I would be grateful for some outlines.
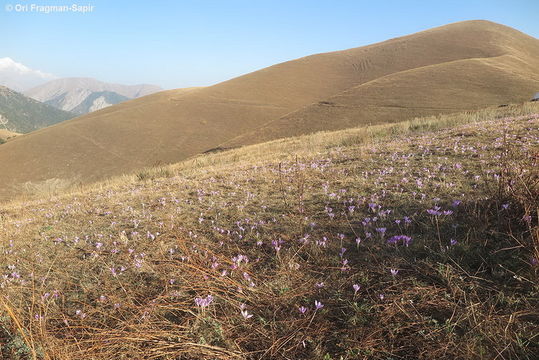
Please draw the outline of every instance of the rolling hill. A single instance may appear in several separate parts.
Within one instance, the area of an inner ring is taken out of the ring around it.
[[[162,90],[159,86],[145,84],[135,85],[125,85],[105,83],[91,78],[62,78],[53,80],[41,85],[25,91],[25,95],[60,109],[78,114],[83,114],[98,110],[124,101],[148,95]]]
[[[436,28],[372,45],[341,51],[313,55],[269,67],[213,86],[187,91],[183,89],[164,91],[103,109],[11,141],[0,148],[0,160],[10,171],[0,173],[1,197],[7,197],[20,192],[23,184],[90,182],[155,164],[175,162],[215,148],[237,146],[323,130],[333,130],[435,114],[452,112],[527,100],[539,89],[539,40],[508,27],[487,21],[466,21]]]
[[[12,132],[23,133],[27,133],[45,127],[73,118],[75,115],[66,111],[60,110],[25,96],[6,87],[0,86],[0,114],[8,120],[5,129]]]

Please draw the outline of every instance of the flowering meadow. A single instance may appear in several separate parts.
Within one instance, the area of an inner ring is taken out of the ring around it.
[[[374,137],[369,141],[332,141],[297,154],[275,150],[266,157],[242,158],[249,148],[208,155],[196,161],[140,173],[125,180],[68,193],[0,205],[0,359],[508,359],[537,359],[539,348],[539,103],[509,116],[506,108],[491,111],[490,119],[433,131],[420,130]],[[309,136],[284,142],[309,142]],[[211,157],[212,165],[202,163]]]

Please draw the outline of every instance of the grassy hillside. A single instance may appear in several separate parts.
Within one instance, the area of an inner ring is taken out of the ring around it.
[[[162,92],[107,108],[11,142],[0,149],[0,161],[9,171],[0,173],[0,183],[6,184],[0,191],[0,197],[8,197],[21,191],[23,183],[37,185],[49,182],[68,183],[91,182],[156,164],[172,163],[215,148],[242,145],[321,130],[330,130],[401,120],[413,117],[458,111],[527,100],[539,87],[537,71],[539,58],[539,40],[502,25],[480,20],[453,24],[368,46],[341,51],[314,55],[272,66],[216,85],[187,92],[182,89]]]
[[[8,88],[0,86],[0,115],[8,119],[6,127],[9,131],[21,133],[26,133],[70,119],[76,115],[55,108],[27,97]]]
[[[359,359],[534,359],[539,351],[539,279],[538,184],[539,103],[419,119],[395,124],[322,133],[200,156],[172,166],[153,168],[56,197],[14,202],[0,207],[0,289],[0,356],[11,359],[41,358],[48,359]]]
[[[405,71],[383,77],[352,88],[327,99],[286,115],[251,132],[242,135],[222,145],[226,147],[233,147],[245,144],[251,144],[288,136],[295,136],[325,130],[338,130],[353,127],[403,121],[418,116],[423,116],[517,102],[523,100],[522,94],[532,94],[539,85],[539,72],[521,67],[522,63],[508,54],[493,58],[459,60]],[[527,84],[523,84],[522,79],[530,80]]]

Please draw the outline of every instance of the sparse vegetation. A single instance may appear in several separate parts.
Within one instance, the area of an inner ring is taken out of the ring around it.
[[[0,357],[12,359],[280,359],[535,359],[539,349],[538,181],[539,103],[515,106],[300,137],[200,156],[169,167],[158,167],[54,197],[13,202],[0,207]]]
[[[156,166],[158,167],[149,168],[142,170],[141,171],[137,173],[136,178],[140,181],[151,180],[159,178],[173,177],[173,173],[168,167],[160,166]]]

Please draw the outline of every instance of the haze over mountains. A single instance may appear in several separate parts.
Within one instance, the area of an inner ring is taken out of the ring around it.
[[[83,114],[98,110],[127,100],[136,98],[151,94],[162,90],[159,86],[145,84],[135,85],[125,85],[105,83],[91,78],[63,78],[54,80],[25,91],[26,95],[40,101],[60,109],[73,112],[77,114]]]
[[[539,40],[508,27],[486,21],[465,21],[363,47],[309,56],[269,67],[210,87],[164,91],[109,107],[10,141],[0,147],[0,161],[7,170],[0,173],[0,199],[19,193],[24,183],[38,184],[49,181],[90,182],[155,164],[175,162],[215,148],[237,146],[323,130],[332,130],[385,122],[394,122],[413,117],[458,111],[527,100],[539,89]]]
[[[39,85],[56,78],[55,76],[38,70],[34,70],[24,65],[19,63],[8,57],[0,58],[0,84],[16,91],[20,92],[35,86]]]

